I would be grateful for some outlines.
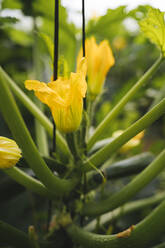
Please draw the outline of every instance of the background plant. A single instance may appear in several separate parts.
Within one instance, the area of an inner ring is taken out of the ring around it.
[[[2,8],[20,8],[24,14],[30,16],[33,24],[30,31],[23,31],[11,23],[20,21],[12,18],[1,19],[1,63],[3,67],[1,71],[1,97],[0,109],[2,114],[1,121],[1,134],[15,139],[23,151],[24,157],[17,166],[30,176],[34,176],[34,172],[47,188],[36,193],[47,196],[43,198],[30,192],[12,181],[1,172],[1,219],[25,231],[29,225],[33,224],[36,228],[29,227],[30,243],[27,243],[28,238],[26,234],[2,222],[0,234],[2,244],[8,244],[10,235],[10,245],[17,247],[34,246],[53,247],[56,243],[60,247],[68,246],[113,247],[132,246],[137,247],[141,246],[146,247],[150,240],[153,247],[150,233],[152,229],[153,242],[162,242],[164,202],[146,219],[145,217],[152,208],[165,198],[163,192],[158,196],[151,196],[165,187],[162,183],[163,173],[138,196],[143,199],[123,205],[162,171],[164,164],[164,152],[160,153],[164,147],[164,116],[151,126],[164,112],[164,74],[162,64],[155,77],[137,91],[121,111],[121,104],[118,111],[111,112],[120,100],[135,84],[147,68],[154,64],[141,79],[140,85],[147,81],[152,74],[157,70],[162,60],[157,49],[145,39],[143,35],[136,32],[130,32],[122,22],[129,17],[135,20],[143,19],[148,10],[147,6],[142,6],[128,13],[124,6],[113,10],[108,10],[106,14],[98,19],[93,19],[88,22],[86,28],[86,37],[94,35],[99,43],[103,39],[108,39],[112,45],[116,60],[116,65],[111,70],[107,78],[106,91],[101,95],[100,100],[96,106],[97,111],[92,122],[92,127],[97,127],[101,122],[103,127],[99,136],[91,136],[87,142],[87,149],[89,149],[88,160],[84,154],[80,163],[74,167],[69,149],[63,135],[57,132],[57,151],[55,156],[50,157],[49,152],[52,144],[53,126],[50,121],[51,117],[48,109],[42,106],[42,111],[35,105],[41,105],[38,102],[34,104],[26,94],[23,83],[30,75],[41,80],[49,80],[51,75],[51,63],[53,32],[53,0],[49,5],[40,0],[31,2],[7,1],[2,1]],[[68,22],[66,9],[60,6],[60,50],[59,69],[62,65],[62,72],[67,74],[74,70],[77,54],[82,40],[77,38],[80,31],[75,25]],[[150,125],[146,132],[142,144],[124,153],[119,148],[134,136]],[[128,230],[128,238],[119,238],[115,236],[99,236],[84,232],[79,226],[103,234],[117,233],[144,219],[134,228]],[[53,208],[51,225],[48,233],[46,229],[48,199],[53,199]],[[35,138],[40,154],[36,148],[27,130],[11,94],[11,90],[16,97],[17,103],[31,133]],[[15,172],[11,170],[7,173],[20,183],[27,182],[26,188],[33,192],[35,187],[30,188],[31,182],[27,180],[18,181],[20,171]],[[112,210],[117,207],[114,219],[111,212],[105,223],[99,215]],[[127,130],[113,140],[111,140],[112,133],[119,129]],[[105,179],[100,175],[102,171],[96,172],[96,166],[100,167],[107,160],[102,169],[107,173]],[[104,118],[110,112],[111,120],[105,125]],[[84,171],[92,171],[87,173],[87,184],[83,179]],[[118,218],[128,212],[132,213],[131,217]],[[147,165],[148,167],[132,180],[132,175],[142,171]],[[109,138],[99,143],[92,147],[95,142],[104,138]],[[150,229],[149,236],[145,235],[148,225]],[[70,213],[73,221],[78,226],[71,225]],[[146,114],[147,110],[152,106],[156,107]],[[121,178],[118,180],[107,182],[112,178]],[[151,163],[153,156],[160,155]],[[36,239],[35,231],[39,237],[39,243]],[[44,128],[50,136],[45,139],[46,135]],[[94,201],[95,195],[98,200],[97,205]],[[36,118],[34,126],[32,114]],[[57,172],[59,176],[53,174],[52,170]],[[43,115],[44,110],[49,119]],[[153,155],[144,152],[149,150]],[[86,186],[84,197],[84,183]],[[107,179],[106,184],[102,183]],[[143,239],[138,238],[143,235]],[[131,159],[121,161],[127,158]],[[33,98],[32,94],[28,95]],[[144,205],[145,209],[141,210]],[[8,125],[8,129],[4,119]]]

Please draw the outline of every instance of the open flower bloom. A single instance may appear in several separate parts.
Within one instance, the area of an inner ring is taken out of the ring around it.
[[[86,40],[85,45],[85,49],[87,61],[87,65],[88,71],[87,69],[88,83],[88,87],[90,94],[95,98],[99,93],[100,95],[105,79],[105,78],[110,68],[114,65],[115,61],[112,51],[109,44],[107,40],[102,41],[99,45],[96,42],[95,37],[91,37],[91,38]],[[82,57],[82,47],[78,55],[77,61],[79,64],[79,62]]]
[[[87,86],[85,78],[86,76],[87,67],[85,58],[82,58],[79,63],[76,73],[71,73],[70,78],[66,78],[60,77],[55,81],[49,82],[48,84],[35,80],[26,80],[25,85],[28,90],[34,90],[35,94],[39,99],[42,102],[48,105],[51,110],[55,123],[58,129],[63,132],[66,133],[74,131],[79,127],[82,118],[83,102],[83,97],[85,97]]]
[[[21,157],[21,151],[14,140],[0,136],[0,167],[1,169],[10,168],[12,167],[18,162]]]

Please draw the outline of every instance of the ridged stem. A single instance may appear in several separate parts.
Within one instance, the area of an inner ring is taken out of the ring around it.
[[[116,209],[115,210],[100,216],[99,226],[100,224],[100,226],[109,224],[112,221],[119,219],[119,218],[129,214],[132,213],[134,213],[143,209],[155,206],[156,205],[157,205],[165,199],[165,192],[161,192],[161,193],[156,194],[153,196],[138,200],[133,201],[125,204],[123,206]],[[97,222],[96,218],[95,220],[91,221],[88,225],[85,226],[85,230],[90,231],[95,229]]]
[[[0,243],[4,243],[13,247],[22,248],[31,248],[33,247],[31,242],[30,241],[28,237],[28,235],[14,227],[8,224],[1,221],[0,222]]]
[[[18,144],[22,150],[23,155],[29,165],[43,184],[54,194],[59,195],[69,192],[75,185],[75,181],[65,180],[59,178],[53,174],[44,161],[40,155],[34,143],[26,126],[17,106],[13,97],[4,79],[0,74],[0,82],[1,86],[0,95],[0,110],[12,133],[15,140]]]
[[[138,155],[110,164],[109,166],[107,165],[106,169],[102,169],[102,172],[106,179],[107,180],[112,180],[118,178],[126,177],[137,174],[147,167],[152,161],[154,159],[154,155],[148,152],[145,152]],[[88,176],[87,189],[87,191],[91,190],[95,188],[103,183],[103,179],[101,175],[98,173],[92,171]]]
[[[145,169],[129,183],[118,192],[113,195],[108,197],[104,200],[102,200],[99,202],[92,201],[86,204],[82,210],[82,214],[84,215],[93,216],[97,216],[112,210],[122,205],[129,200],[138,192],[142,189],[150,182],[164,169],[165,165],[164,160],[165,162],[165,149],[164,149],[149,166]]]
[[[162,243],[151,248],[165,248],[165,242],[163,243]]]
[[[38,44],[37,30],[36,19],[37,18],[33,17],[33,36],[34,40],[33,45],[33,70],[34,78],[35,78],[39,80],[42,78],[42,69],[40,61],[40,56]],[[37,119],[35,117],[35,131],[36,141],[38,149],[42,155],[47,156],[49,155],[47,138],[45,129]],[[44,111],[43,105],[36,97],[35,99],[35,103],[42,112]]]
[[[40,55],[38,43],[37,29],[36,20],[34,16],[33,21],[33,35],[34,39],[33,46],[33,70],[34,78],[38,79],[39,81],[42,77],[42,70],[40,60]],[[49,155],[48,145],[46,131],[45,129],[38,120],[38,119],[35,118],[35,133],[37,146],[39,150],[42,155],[47,156]],[[38,108],[43,112],[44,110],[43,104],[36,98],[34,98],[35,103]]]
[[[89,139],[87,143],[87,150],[89,151],[95,143],[105,131],[105,129],[107,129],[110,124],[111,120],[115,118],[121,111],[128,101],[132,99],[135,95],[138,90],[145,84],[158,68],[161,63],[163,59],[163,57],[161,54],[160,56],[157,60],[138,81],[127,93],[119,102],[113,109],[99,125],[96,129],[94,133]]]
[[[76,138],[74,133],[69,133],[67,134],[66,135],[66,139],[69,147],[73,155],[75,162],[78,162],[80,160],[80,156],[79,151],[77,145]]]
[[[97,167],[104,163],[115,152],[123,145],[133,137],[142,131],[149,126],[155,121],[162,115],[165,113],[165,98],[161,101],[149,111],[141,118],[124,131],[122,134],[113,140],[107,145],[101,149],[84,162],[84,167],[83,165],[82,170],[88,171],[92,169],[93,169],[91,165],[92,164]]]
[[[8,75],[2,68],[1,66],[0,68],[0,77],[2,77],[11,88],[13,92],[18,98],[21,102],[31,113],[34,117],[38,119],[38,120],[44,127],[50,136],[51,137],[53,137],[53,125],[49,120],[37,106],[31,101],[29,97],[26,96],[26,95],[17,85]],[[64,139],[60,134],[61,133],[57,132],[57,144],[63,155],[63,156],[67,156],[70,152],[66,143]]]
[[[138,224],[135,227],[128,237],[120,237],[120,238],[116,235],[104,235],[96,234],[85,231],[82,229],[78,227],[73,224],[68,227],[67,230],[68,233],[74,242],[75,242],[82,245],[81,246],[89,248],[122,248],[120,247],[129,248],[143,248],[150,247],[150,245],[154,241],[158,240],[162,235],[163,237],[165,226],[165,201],[163,201],[156,209],[152,211],[150,215],[149,215],[143,220]]]
[[[45,129],[36,118],[35,120],[35,133],[37,146],[39,151],[42,155],[47,156],[49,155],[48,143],[46,134]],[[36,98],[35,101],[36,99],[36,104],[40,110],[43,110],[44,109],[41,103],[42,102],[39,102]]]
[[[20,184],[28,190],[29,190],[40,195],[46,196],[50,198],[51,196],[50,192],[47,189],[41,182],[33,178],[18,168],[16,167],[11,168],[2,170],[11,178],[15,181]]]

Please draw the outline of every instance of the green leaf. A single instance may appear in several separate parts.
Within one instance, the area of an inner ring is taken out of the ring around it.
[[[40,33],[39,34],[39,35],[42,39],[44,43],[46,46],[48,52],[50,56],[52,64],[51,62],[51,64],[53,69],[54,53],[54,44],[51,38],[51,37],[46,34],[42,32]],[[67,77],[69,76],[69,68],[67,60],[61,55],[59,59],[58,60],[58,76]]]
[[[50,56],[53,62],[53,55],[54,45],[52,39],[46,34],[42,32],[40,32],[39,35],[42,39],[44,42],[46,46]]]
[[[147,17],[143,20],[139,22],[142,31],[143,31],[147,38],[149,38],[151,42],[152,42],[158,46],[161,50],[163,54],[164,57],[165,55],[165,27],[164,12],[162,12],[158,9],[150,8],[148,12],[148,13]]]
[[[0,28],[2,28],[7,25],[14,24],[19,21],[18,20],[18,19],[14,17],[10,17],[8,16],[6,17],[0,17]]]
[[[8,8],[9,9],[21,9],[22,8],[22,4],[21,1],[17,0],[11,0],[13,1],[9,0],[3,0],[2,3],[2,7],[1,5],[2,9]]]
[[[18,44],[22,46],[27,46],[27,47],[33,44],[33,39],[31,34],[27,32],[20,30],[12,28],[8,29],[8,34],[11,40]]]
[[[138,21],[140,21],[145,18],[148,12],[148,10],[152,7],[149,5],[138,5],[140,6],[136,6],[138,7],[129,11],[128,16],[133,18]]]
[[[118,30],[118,34],[123,32],[124,30],[124,26],[121,24],[123,20],[127,17],[126,8],[126,6],[121,6],[115,9],[108,9],[105,15],[95,18],[90,19],[87,25],[86,26],[86,36],[88,37],[92,35],[94,35],[99,41],[101,37],[101,40],[103,36],[105,38],[112,39],[116,34],[116,30]]]

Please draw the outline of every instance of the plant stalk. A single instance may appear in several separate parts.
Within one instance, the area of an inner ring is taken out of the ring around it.
[[[16,84],[0,66],[0,77],[6,81],[6,85],[7,83],[11,88],[13,92],[27,109],[29,110],[34,117],[38,119],[38,120],[44,127],[50,136],[51,137],[53,137],[53,125],[49,120],[35,104],[31,101],[29,97],[26,96],[26,95]],[[64,156],[66,156],[71,153],[70,152],[66,143],[64,139],[57,130],[57,144],[63,155]]]
[[[120,247],[129,248],[139,248],[139,247],[143,248],[150,247],[150,245],[154,241],[158,240],[159,238],[163,236],[165,227],[165,201],[164,201],[153,211],[143,220],[135,226],[133,230],[128,237],[120,237],[120,238],[116,235],[104,235],[96,234],[85,231],[82,229],[78,227],[73,224],[71,225],[67,228],[67,232],[74,242],[88,248],[122,248]]]
[[[108,159],[112,156],[114,152],[115,152],[123,145],[127,142],[133,137],[142,131],[149,126],[155,121],[162,115],[165,113],[165,98],[161,101],[149,111],[141,118],[124,131],[122,134],[113,140],[107,145],[101,149],[84,162],[84,166],[81,169],[87,171],[92,170],[92,166],[89,164],[93,164],[96,168],[97,167],[101,165]]]
[[[113,180],[119,178],[126,177],[137,174],[147,167],[153,160],[154,159],[154,155],[148,152],[145,152],[138,155],[136,155],[127,159],[122,160],[111,164],[105,169],[102,170],[103,175],[105,175],[106,180]],[[87,191],[94,189],[103,183],[103,179],[101,175],[98,173],[92,171],[88,176],[87,189]]]
[[[34,143],[26,126],[17,106],[13,97],[3,77],[0,78],[1,85],[0,96],[0,110],[8,126],[12,133],[15,140],[22,150],[23,155],[29,165],[43,184],[49,189],[49,191],[56,195],[66,194],[75,186],[75,182],[68,180],[61,179],[54,175],[48,167],[40,155]]]
[[[107,225],[113,221],[119,219],[119,218],[129,214],[132,213],[139,211],[146,208],[150,208],[156,205],[157,205],[165,199],[165,192],[161,192],[153,196],[138,200],[137,200],[127,203],[121,207],[118,208],[113,211],[100,216],[99,226]],[[97,222],[96,218],[95,220],[91,221],[88,225],[85,226],[85,230],[90,231],[94,230],[96,226]]]
[[[50,198],[51,196],[50,192],[47,189],[41,182],[33,178],[18,168],[17,167],[13,167],[11,168],[2,170],[7,174],[7,175],[15,181],[20,184],[28,190],[29,190],[40,195],[45,196]]]
[[[155,72],[156,71],[163,60],[163,58],[162,53],[159,58],[157,60],[138,81],[128,92],[119,102],[113,109],[99,125],[96,129],[94,133],[89,139],[87,143],[87,150],[89,151],[96,142],[105,131],[108,127],[112,119],[114,119],[121,111],[128,101],[132,99],[136,93],[149,79]]]
[[[14,227],[8,224],[1,221],[0,222],[0,240],[1,244],[2,242],[13,247],[13,246],[19,248],[31,248],[33,247],[31,242],[30,241],[28,237],[28,235]]]
[[[40,55],[39,50],[38,39],[36,31],[37,31],[36,19],[34,16],[33,21],[33,35],[34,39],[33,48],[33,66],[34,70],[33,75],[34,73],[34,78],[36,78],[40,80],[42,76],[42,72],[40,60]],[[36,142],[39,150],[42,155],[47,156],[49,155],[47,138],[45,129],[38,120],[39,119],[35,119],[35,130]],[[43,105],[35,96],[34,101],[40,110],[41,110],[43,113],[44,109]]]
[[[82,212],[83,215],[93,216],[97,216],[101,214],[103,214],[116,208],[122,205],[132,198],[138,192],[142,189],[150,182],[164,169],[165,165],[164,160],[165,162],[165,148],[154,160],[152,163],[137,176],[129,183],[118,192],[111,196],[110,196],[105,199],[98,202],[92,201],[88,203],[83,207]]]

